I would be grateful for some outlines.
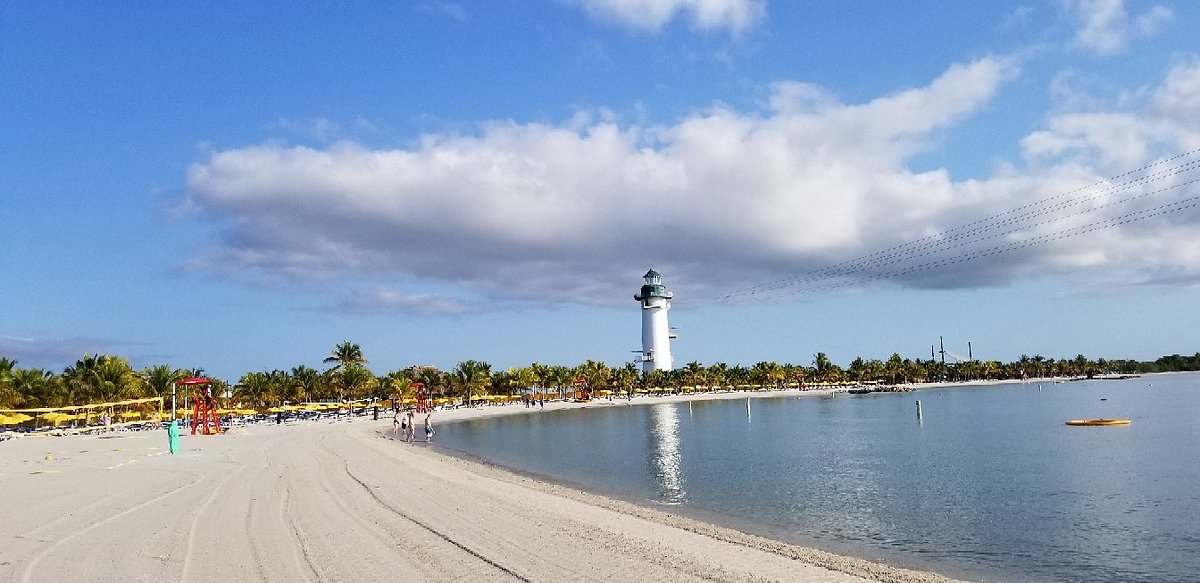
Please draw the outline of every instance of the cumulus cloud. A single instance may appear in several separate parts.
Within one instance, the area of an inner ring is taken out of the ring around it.
[[[1200,60],[1193,59],[1189,62],[1171,68],[1162,87],[1155,92],[1152,105],[1153,122],[1162,132],[1174,138],[1182,149],[1188,150],[1200,148]]]
[[[686,17],[694,28],[704,30],[728,30],[735,33],[746,29],[765,18],[765,0],[573,0],[588,12],[599,18],[646,30],[658,30],[678,16]]]
[[[1160,5],[1156,5],[1141,15],[1131,18],[1125,8],[1124,0],[1069,0],[1063,4],[1067,11],[1079,21],[1081,26],[1075,35],[1072,43],[1074,47],[1099,55],[1111,55],[1120,53],[1126,50],[1131,37],[1152,35],[1158,31],[1161,26],[1173,20],[1174,16],[1170,9]]]
[[[1105,111],[1092,107],[1092,111],[1075,112],[1069,111],[1050,116],[1046,129],[1035,132],[1025,138],[1022,144],[1026,154],[1035,158],[1056,157],[1066,155],[1095,159],[1101,167],[1113,170],[1137,166],[1155,151],[1190,151],[1200,146],[1200,61],[1193,60],[1172,67],[1161,85],[1144,92],[1151,98],[1144,107],[1121,111]]]
[[[484,301],[618,304],[629,299],[646,267],[655,267],[691,298],[715,296],[919,239],[923,243],[820,275],[795,277],[777,288],[811,290],[843,281],[885,281],[916,287],[964,287],[999,284],[1024,276],[1185,264],[1185,246],[1152,260],[1129,256],[1130,237],[1153,248],[1159,231],[1109,225],[1095,247],[1064,244],[1055,237],[1134,208],[1104,206],[1130,194],[1162,187],[1163,183],[1141,183],[1118,191],[1101,182],[1090,198],[965,234],[951,228],[1099,181],[1109,168],[1143,164],[1181,131],[1166,129],[1168,119],[1196,119],[1196,70],[1185,67],[1172,73],[1143,113],[1063,114],[1023,142],[1032,170],[1004,167],[988,179],[954,182],[944,170],[912,172],[905,162],[935,145],[934,135],[984,108],[1017,69],[1009,59],[989,57],[953,66],[926,86],[891,93],[863,103],[846,104],[820,87],[799,83],[777,83],[761,111],[741,111],[719,104],[669,125],[622,125],[609,116],[579,115],[563,125],[490,121],[474,135],[430,134],[403,149],[370,149],[349,141],[322,148],[266,144],[214,152],[189,170],[186,200],[222,227],[219,240],[196,264],[234,277],[310,281],[352,280],[375,290],[347,298],[340,310],[450,314],[477,308],[458,299],[440,302],[408,290],[430,285],[452,286]],[[1170,234],[1194,241],[1181,227]]]

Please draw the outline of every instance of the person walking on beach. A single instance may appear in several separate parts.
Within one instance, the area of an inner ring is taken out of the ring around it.
[[[415,434],[414,419],[414,415],[412,411],[406,413],[406,419],[404,423],[404,427],[406,436],[406,441],[410,443],[414,441]]]
[[[426,442],[431,442],[433,436],[435,432],[432,426],[430,418],[431,414],[427,414],[424,421],[424,429],[426,438]]]
[[[393,416],[393,432],[395,436],[395,439],[399,440],[400,436],[401,425],[400,416],[397,411]]]

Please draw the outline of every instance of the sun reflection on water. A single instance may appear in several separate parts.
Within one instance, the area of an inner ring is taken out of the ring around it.
[[[652,407],[652,437],[649,460],[658,491],[659,500],[667,504],[675,505],[685,502],[685,493],[683,487],[683,481],[678,412],[676,406],[669,404],[659,404]]]

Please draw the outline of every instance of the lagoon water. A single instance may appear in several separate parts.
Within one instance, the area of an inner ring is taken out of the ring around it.
[[[974,580],[1029,581],[1194,581],[1200,578],[1200,374],[1167,374],[1125,380],[1045,381],[888,394],[736,399],[572,410],[474,420],[448,426],[438,432],[439,445],[521,471],[620,498],[672,506],[672,511],[794,543]],[[1068,427],[1066,418],[1129,417],[1134,423],[1124,427]],[[914,405],[920,399],[925,418],[918,422]]]

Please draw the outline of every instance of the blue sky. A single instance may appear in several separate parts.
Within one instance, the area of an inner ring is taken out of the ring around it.
[[[136,367],[165,363],[225,376],[319,362],[340,340],[359,342],[376,373],[424,362],[447,368],[469,358],[504,368],[538,362],[574,365],[590,357],[621,365],[640,347],[639,309],[632,296],[652,266],[675,292],[676,362],[810,362],[818,350],[844,365],[854,358],[925,357],[940,335],[954,352],[1007,361],[1024,354],[1148,359],[1199,350],[1196,300],[1200,273],[1200,213],[1191,206],[1200,140],[1200,45],[1194,36],[1200,5],[1190,2],[833,2],[733,0],[499,0],[484,2],[119,4],[10,2],[0,5],[0,352],[27,367],[63,368],[85,352],[127,355]],[[915,240],[924,251],[877,261],[852,261]],[[953,230],[991,217],[988,231]],[[811,272],[850,260],[841,273]]]

